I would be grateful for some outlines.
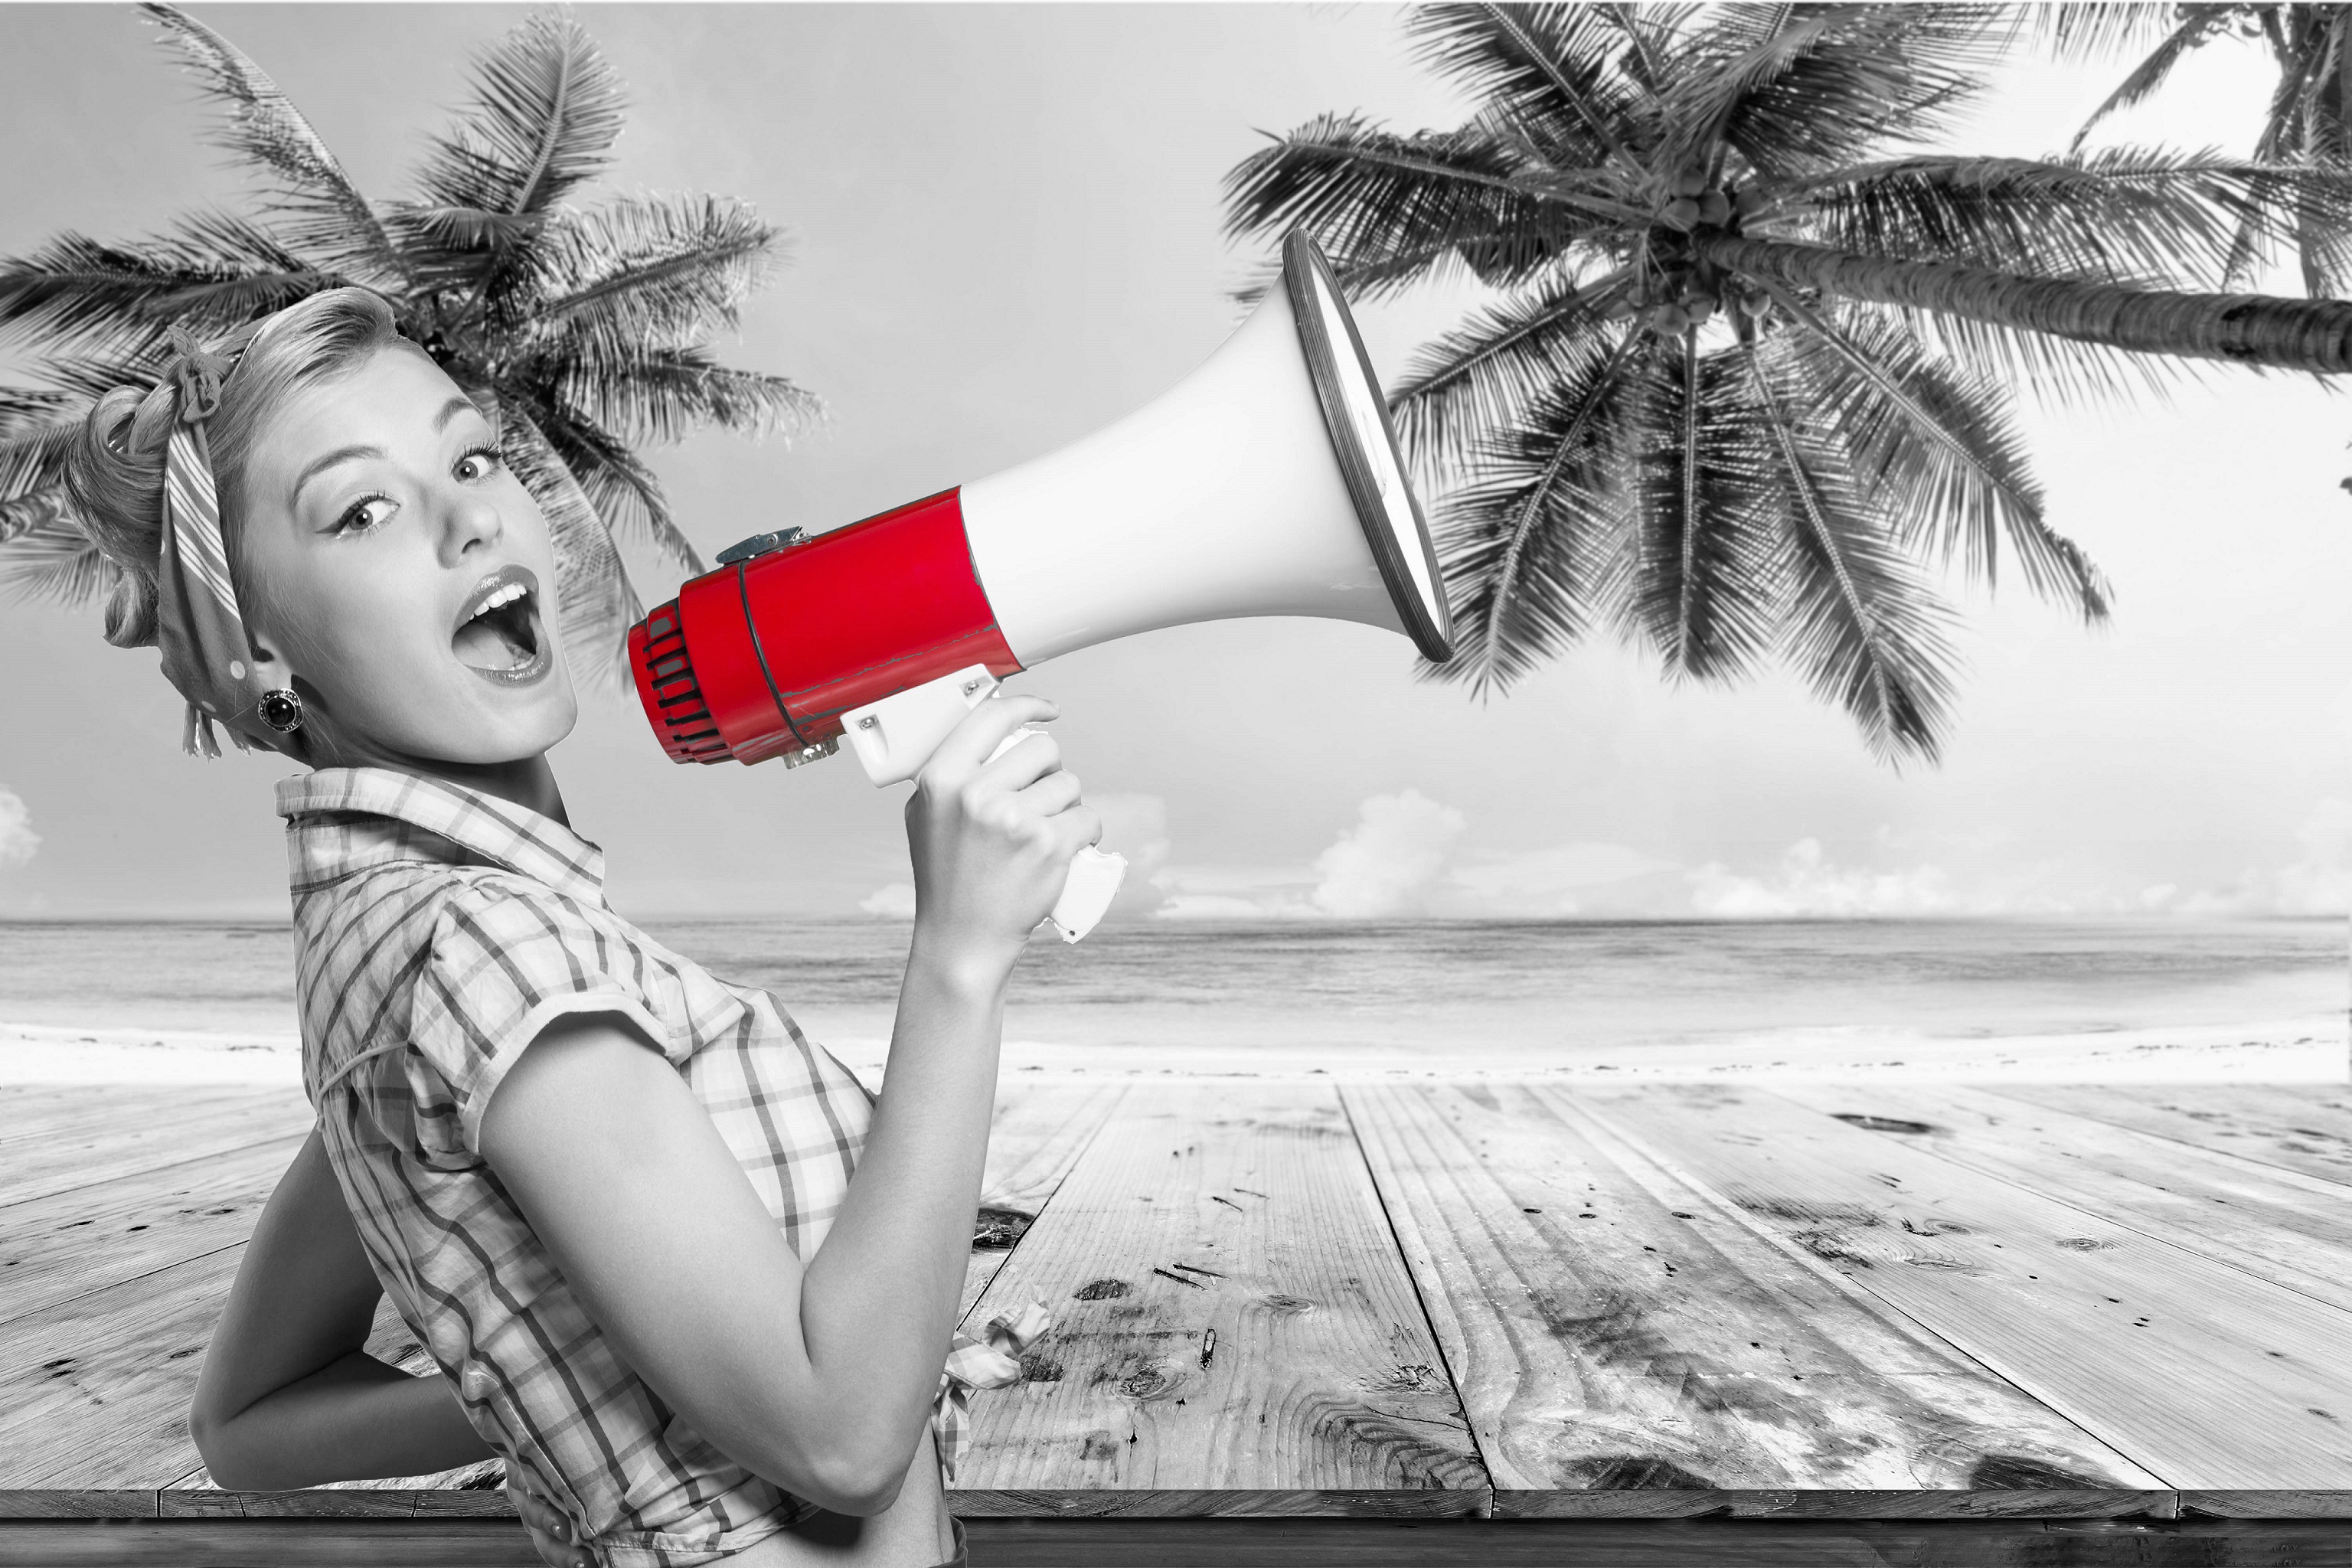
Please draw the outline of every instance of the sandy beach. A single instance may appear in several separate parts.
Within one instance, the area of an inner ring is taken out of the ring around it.
[[[1277,1044],[1223,1049],[1183,1046],[1104,1049],[1012,1038],[1002,1049],[1001,1072],[1061,1078],[1326,1079],[1336,1081],[1503,1079],[1648,1081],[1899,1079],[1935,1081],[2352,1083],[2352,1043],[2344,1015],[2320,1014],[2231,1026],[2205,1025],[2025,1037],[1932,1037],[1870,1028],[1828,1029],[1688,1044],[1481,1053],[1474,1043],[1434,1060],[1427,1051],[1287,1049]],[[63,1084],[161,1085],[214,1083],[300,1086],[299,1042],[290,1035],[0,1024],[0,1085]],[[828,1029],[820,1016],[803,1019],[814,1037],[871,1085],[882,1082],[887,1038],[873,1029]]]

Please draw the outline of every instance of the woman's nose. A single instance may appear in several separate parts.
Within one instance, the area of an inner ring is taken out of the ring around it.
[[[459,492],[446,502],[446,552],[454,563],[473,548],[496,543],[503,534],[503,520],[492,498],[475,492]]]

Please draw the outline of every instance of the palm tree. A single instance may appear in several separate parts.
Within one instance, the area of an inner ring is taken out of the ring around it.
[[[619,678],[624,630],[642,611],[615,544],[615,530],[645,541],[688,574],[705,569],[636,448],[709,425],[755,434],[797,431],[822,416],[819,400],[786,379],[718,364],[705,346],[775,261],[780,234],[738,203],[705,195],[625,196],[583,210],[568,201],[607,165],[623,121],[622,86],[581,25],[556,13],[532,15],[475,62],[473,97],[420,161],[410,198],[376,204],[359,192],[305,119],[268,77],[217,33],[166,5],[143,7],[226,117],[218,140],[263,176],[257,216],[197,212],[155,237],[115,243],[64,233],[28,257],[0,261],[0,329],[37,350],[42,386],[0,389],[0,580],[20,591],[79,602],[110,591],[117,572],[81,531],[61,486],[65,441],[93,398],[113,385],[152,384],[173,322],[205,338],[329,287],[362,284],[390,300],[404,331],[497,416],[504,454],[547,514],[557,554],[564,641],[583,680],[601,687]]]
[[[2079,547],[2052,528],[2011,412],[2018,380],[2064,400],[2156,386],[2198,358],[2323,372],[2352,370],[2352,305],[2210,292],[2248,233],[2266,244],[2296,204],[2341,221],[2344,183],[2300,168],[2141,148],[2023,160],[1935,152],[2023,25],[2006,8],[1930,5],[1513,5],[1443,4],[1414,10],[1406,25],[1426,60],[1476,92],[1479,111],[1459,129],[1398,135],[1355,116],[1324,115],[1246,158],[1227,175],[1228,226],[1238,237],[1307,226],[1354,292],[1377,296],[1465,269],[1504,297],[1423,350],[1391,394],[1400,433],[1423,473],[1454,481],[1435,519],[1462,646],[1423,674],[1499,690],[1604,624],[1657,652],[1672,679],[1728,680],[1776,653],[1853,716],[1874,755],[1936,759],[1953,690],[1950,611],[1927,574],[1956,560],[1989,587],[2005,547],[2031,587],[2095,624],[2108,616],[2109,588]]]
[[[2154,95],[2186,57],[2217,39],[2259,40],[2268,47],[2279,75],[2253,153],[2262,162],[2341,170],[2352,162],[2352,5],[2273,4],[2063,4],[2041,13],[2046,34],[2062,54],[2079,56],[2137,45],[2148,50],[2087,120],[2074,140],[2078,149],[2102,121]],[[2289,234],[2307,296],[2340,297],[2352,290],[2352,237],[2326,212],[2297,208],[2266,216]],[[2256,223],[2247,224],[2224,279],[2238,283],[2250,276],[2262,253]]]

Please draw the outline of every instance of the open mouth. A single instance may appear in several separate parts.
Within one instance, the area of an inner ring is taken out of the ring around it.
[[[460,662],[488,677],[512,679],[532,675],[541,664],[545,640],[537,611],[535,584],[525,569],[511,567],[501,570],[478,588],[452,637],[452,650]]]

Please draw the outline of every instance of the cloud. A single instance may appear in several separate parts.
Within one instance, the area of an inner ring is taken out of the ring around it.
[[[0,867],[24,863],[32,858],[41,842],[41,837],[32,829],[29,811],[23,800],[5,785],[0,785]]]
[[[2332,797],[2321,800],[2297,833],[2305,855],[2279,873],[2274,907],[2279,913],[2321,916],[2352,913],[2352,801]]]
[[[891,920],[911,921],[916,913],[916,891],[911,883],[892,881],[859,900],[858,908],[870,914]]]
[[[2255,915],[2331,917],[2352,913],[2352,801],[2327,796],[2317,803],[2296,832],[2303,856],[2279,868],[2249,868],[2227,889],[2182,889],[2168,883],[2150,888],[2141,897],[2147,907],[2184,915],[2223,917]]]
[[[1665,872],[1679,872],[1681,865],[1621,845],[1602,842],[1574,842],[1456,866],[1449,879],[1452,912],[1541,917],[1581,913],[1586,900],[1578,895]]]
[[[1342,920],[1388,918],[1422,912],[1443,871],[1450,847],[1467,825],[1462,813],[1409,789],[1399,794],[1370,796],[1360,805],[1358,823],[1318,856],[1312,868],[1320,879],[1309,896],[1316,909]]]
[[[1805,916],[1917,916],[1960,912],[1966,906],[1940,868],[1928,864],[1892,873],[1842,868],[1827,861],[1819,839],[1805,837],[1788,848],[1776,873],[1761,878],[1739,876],[1718,862],[1709,862],[1687,874],[1692,886],[1689,907],[1702,916],[1723,919],[1781,918]]]

